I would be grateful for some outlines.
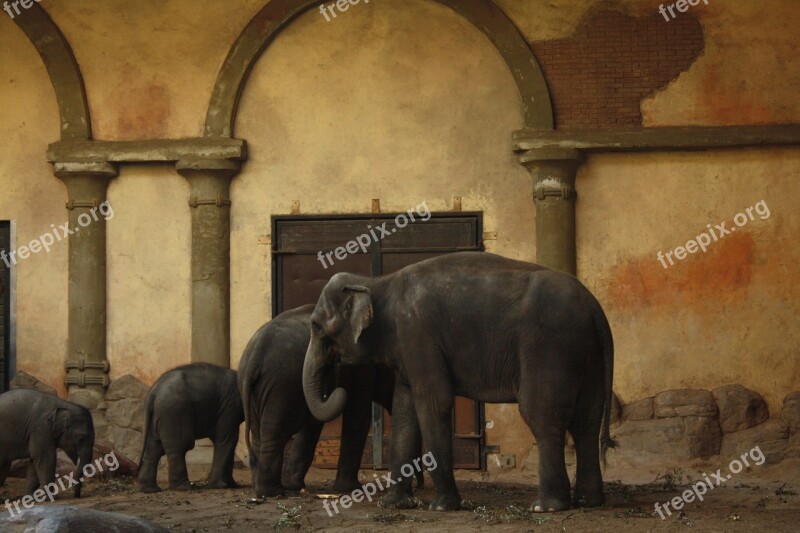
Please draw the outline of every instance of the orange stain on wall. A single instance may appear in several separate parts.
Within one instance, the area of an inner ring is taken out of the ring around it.
[[[711,299],[718,302],[734,300],[743,296],[752,279],[755,241],[751,232],[742,232],[727,235],[709,246],[705,254],[701,250],[672,265],[666,260],[668,268],[664,268],[654,253],[650,256],[621,264],[611,269],[611,275],[608,281],[608,291],[614,306],[626,309],[631,309],[663,305],[678,306],[688,305]]]

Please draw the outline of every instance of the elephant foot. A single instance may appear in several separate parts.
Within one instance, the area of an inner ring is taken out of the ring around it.
[[[600,493],[582,494],[576,492],[573,502],[573,507],[580,508],[592,508],[604,506],[605,502],[604,494],[601,491]]]
[[[266,487],[268,488],[260,489],[256,490],[256,498],[268,498],[281,497],[285,496],[285,491],[283,487]]]
[[[389,509],[414,509],[419,507],[419,501],[410,494],[400,490],[395,490],[389,489],[389,491],[381,500],[381,507]]]
[[[345,494],[349,494],[358,489],[361,489],[362,485],[358,480],[346,480],[342,479],[342,480],[337,479],[334,483],[332,487],[332,491]]]
[[[177,482],[170,482],[169,489],[175,491],[189,491],[193,489],[192,483],[187,480],[183,481]]]
[[[455,495],[443,495],[437,496],[435,500],[429,505],[429,510],[434,511],[457,511],[461,509],[461,497],[456,493]]]
[[[157,493],[161,491],[160,487],[156,484],[140,484],[138,488],[140,492],[145,493]]]
[[[561,500],[553,498],[537,498],[531,506],[529,510],[537,513],[556,512],[567,510],[571,508],[569,499]]]
[[[208,485],[207,483],[207,488],[212,489],[223,489],[234,488],[229,485],[228,482],[221,480],[209,480]]]

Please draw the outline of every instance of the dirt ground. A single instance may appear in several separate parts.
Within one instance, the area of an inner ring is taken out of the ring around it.
[[[199,481],[196,490],[184,493],[167,491],[156,494],[141,494],[135,491],[133,479],[90,480],[84,487],[84,498],[77,500],[66,494],[57,503],[127,514],[145,518],[176,532],[261,531],[276,529],[293,530],[406,531],[463,532],[467,530],[540,531],[644,532],[648,531],[783,532],[800,532],[800,461],[794,460],[775,465],[754,466],[710,491],[702,502],[694,501],[665,520],[654,514],[654,502],[663,503],[682,493],[689,479],[700,479],[700,473],[715,471],[721,465],[695,463],[687,471],[615,466],[605,472],[607,501],[606,508],[534,515],[527,510],[536,494],[535,473],[517,470],[486,473],[463,471],[456,473],[466,510],[444,514],[420,509],[401,512],[381,509],[376,503],[359,503],[331,518],[323,508],[322,500],[311,495],[328,491],[335,471],[312,469],[307,478],[308,491],[304,494],[258,502],[252,501],[249,470],[237,467],[234,476],[243,487],[229,490],[206,490]],[[11,478],[0,490],[1,501],[22,494],[24,480]],[[415,494],[424,502],[430,502],[434,495],[430,478],[426,476],[426,487]],[[192,467],[191,478],[198,481],[208,474],[206,469]],[[372,472],[362,471],[362,480],[372,480]],[[166,471],[162,469],[159,482],[164,486]]]

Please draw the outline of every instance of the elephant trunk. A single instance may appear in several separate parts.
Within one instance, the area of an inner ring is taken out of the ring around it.
[[[89,447],[88,449],[81,450],[78,455],[78,459],[76,462],[76,468],[74,478],[77,482],[74,486],[74,498],[81,498],[81,491],[83,483],[81,480],[83,479],[83,473],[85,465],[90,464],[93,459],[93,448]]]
[[[303,390],[309,409],[314,417],[323,422],[331,421],[342,413],[347,401],[346,391],[342,388],[336,388],[327,400],[323,398],[323,392],[325,357],[323,342],[318,338],[312,336],[308,347],[303,369]]]

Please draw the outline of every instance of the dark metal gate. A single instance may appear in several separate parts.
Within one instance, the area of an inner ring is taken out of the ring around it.
[[[316,302],[324,286],[335,273],[348,272],[369,276],[391,273],[413,263],[443,254],[467,250],[482,250],[482,215],[478,213],[453,213],[433,214],[428,221],[417,220],[401,228],[395,226],[396,214],[273,217],[273,293],[272,307],[274,315],[301,305]],[[454,464],[456,468],[483,469],[483,404],[457,396],[454,409]],[[372,444],[365,447],[362,467],[382,468],[388,465],[390,417],[379,405],[373,404],[373,430],[369,433]],[[325,425],[316,454],[314,466],[336,469],[341,433],[341,417]],[[384,238],[370,238],[366,253],[360,248],[354,253],[340,254],[341,259],[324,255],[355,240],[362,234]]]

